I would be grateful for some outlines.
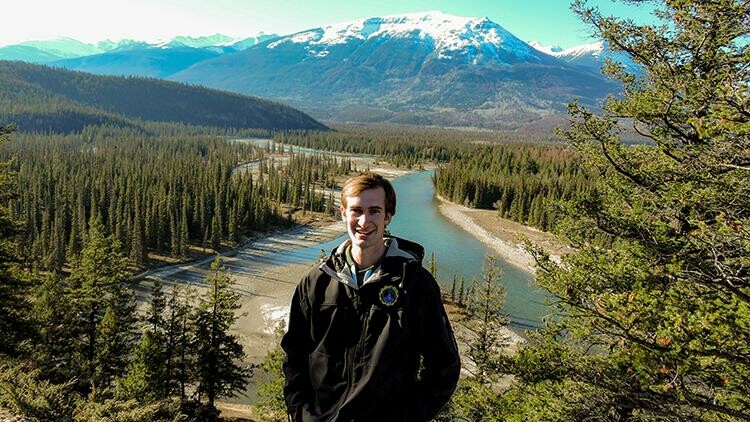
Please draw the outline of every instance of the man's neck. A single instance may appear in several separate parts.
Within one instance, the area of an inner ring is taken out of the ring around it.
[[[380,243],[377,247],[362,249],[354,245],[351,246],[351,257],[360,268],[367,268],[377,263],[385,253],[386,249],[384,244]]]

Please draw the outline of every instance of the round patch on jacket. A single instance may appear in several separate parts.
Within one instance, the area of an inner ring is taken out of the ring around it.
[[[398,289],[394,286],[384,286],[379,293],[379,297],[380,301],[383,305],[390,306],[394,305],[398,299],[399,294]]]

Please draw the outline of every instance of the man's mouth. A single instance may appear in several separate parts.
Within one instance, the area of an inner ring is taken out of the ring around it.
[[[366,229],[368,230],[362,229],[357,229],[356,232],[357,234],[362,236],[366,236],[375,232],[375,229],[373,228],[371,229]]]

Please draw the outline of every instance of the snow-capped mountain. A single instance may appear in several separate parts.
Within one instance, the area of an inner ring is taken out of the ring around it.
[[[474,18],[453,16],[438,12],[376,17],[335,24],[298,33],[283,37],[265,46],[270,50],[286,44],[299,44],[307,51],[309,56],[324,57],[329,54],[331,47],[356,43],[364,44],[371,40],[401,39],[411,39],[425,43],[431,47],[431,55],[438,59],[459,59],[471,64],[490,63],[542,62],[536,51],[499,25],[486,18]]]
[[[543,45],[537,41],[533,40],[533,41],[528,42],[528,45],[537,50],[553,56],[555,56],[564,50],[561,47],[556,45],[549,45],[547,46]]]
[[[40,40],[28,41],[13,45],[0,47],[0,60],[16,60],[34,63],[52,63],[57,61],[64,60],[60,65],[78,70],[89,71],[86,67],[78,68],[76,63],[83,62],[106,62],[107,58],[94,58],[94,56],[116,53],[119,61],[125,60],[123,52],[133,50],[137,56],[137,51],[145,51],[153,49],[193,49],[210,51],[216,55],[243,50],[268,39],[278,37],[274,34],[267,34],[261,33],[256,36],[244,38],[235,38],[220,34],[202,37],[178,36],[166,41],[150,42],[129,39],[111,40],[105,40],[94,43],[86,43],[70,38],[59,38],[51,40]],[[140,76],[158,76],[152,73],[136,74]],[[108,66],[104,66],[99,73],[107,73]],[[197,55],[202,59],[208,58],[204,52]],[[112,74],[125,74],[114,68]],[[136,57],[132,60],[142,60]],[[153,52],[147,54],[154,56]]]
[[[488,18],[457,17],[437,12],[368,18],[320,27],[270,40],[240,52],[224,55],[198,63],[169,78],[181,81],[286,101],[302,108],[320,118],[343,120],[371,120],[424,124],[496,127],[515,127],[563,111],[565,104],[577,96],[591,103],[612,89],[612,85],[592,72],[577,68],[531,47]]]
[[[109,41],[98,42],[95,46],[100,49],[101,53],[45,62],[61,67],[98,74],[125,76],[137,76],[165,78],[196,63],[225,54],[243,50],[275,35],[260,34],[259,36],[239,39],[220,34],[200,37],[179,36],[167,41],[152,43],[131,40]]]
[[[18,44],[23,46],[30,47],[49,53],[61,58],[69,58],[102,53],[104,51],[99,46],[82,42],[68,37],[63,37],[50,40],[35,40],[23,42]]]
[[[629,71],[634,72],[638,72],[638,68],[626,54],[612,52],[608,47],[607,42],[601,41],[572,47],[564,50],[556,46],[545,46],[535,41],[530,41],[529,45],[541,52],[548,54],[575,65],[600,70],[607,58],[624,64]]]
[[[217,33],[213,35],[200,37],[182,36],[178,36],[172,39],[170,43],[179,43],[180,45],[195,48],[203,48],[207,47],[228,45],[238,41],[238,39]]]

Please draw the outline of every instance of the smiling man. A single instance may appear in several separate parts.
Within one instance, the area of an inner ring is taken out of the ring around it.
[[[348,180],[342,190],[340,211],[350,236],[325,261],[312,269],[297,287],[291,305],[289,327],[281,343],[286,355],[283,367],[285,378],[284,393],[290,417],[292,421],[426,421],[432,419],[448,401],[458,381],[460,365],[456,343],[441,300],[438,286],[431,274],[421,264],[424,248],[413,242],[387,235],[386,229],[396,212],[396,194],[390,182],[375,173],[364,173]]]

